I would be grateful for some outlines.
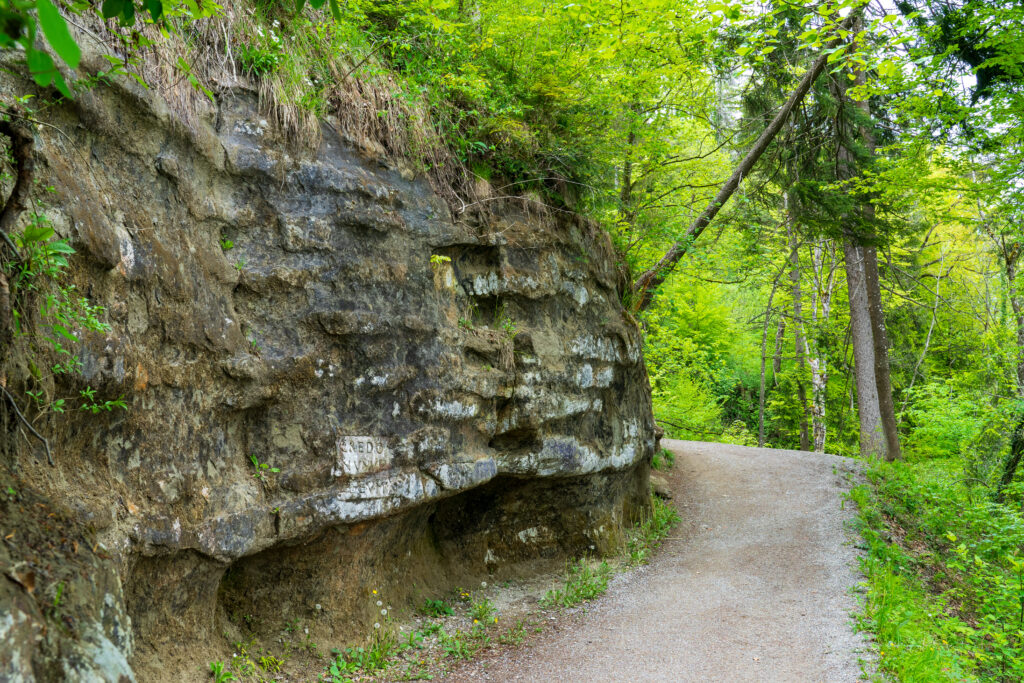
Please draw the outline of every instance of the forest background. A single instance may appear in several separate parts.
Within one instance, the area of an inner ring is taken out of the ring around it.
[[[316,144],[319,120],[332,120],[369,153],[396,158],[430,179],[456,217],[512,200],[586,215],[610,232],[621,256],[624,302],[643,328],[656,416],[670,437],[873,456],[868,485],[855,488],[865,543],[866,604],[859,623],[876,634],[882,671],[901,680],[1020,680],[1024,673],[1024,486],[1014,478],[1024,447],[1024,317],[1016,274],[1024,243],[1024,100],[1024,2],[967,0],[708,2],[701,0],[350,0],[199,2],[191,0],[103,1],[1,0],[0,48],[23,51],[25,69],[52,95],[5,104],[1,131],[11,139],[5,186],[16,185],[18,127],[32,127],[41,110],[116,78],[131,78],[164,94],[187,117],[198,101],[240,81],[259,90],[262,105],[299,147]],[[8,243],[6,276],[17,286],[19,258],[62,258],[42,217]],[[108,70],[82,75],[80,42],[94,39],[105,45]],[[763,154],[738,178],[734,170],[761,135]],[[787,101],[793,108],[766,142],[762,133]],[[797,83],[818,62],[807,92],[794,101]],[[732,173],[737,188],[727,202],[715,196]],[[699,226],[710,205],[718,217]]]

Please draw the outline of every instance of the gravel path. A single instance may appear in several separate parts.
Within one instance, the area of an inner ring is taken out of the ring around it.
[[[859,680],[858,656],[867,657],[865,640],[852,632],[850,614],[857,602],[850,589],[860,580],[844,523],[853,516],[852,503],[841,509],[841,494],[849,487],[847,474],[857,463],[836,456],[705,443],[664,440],[663,445],[678,454],[669,478],[683,521],[649,566],[616,578],[605,596],[529,648],[508,651],[455,671],[449,681],[715,681],[842,682]]]

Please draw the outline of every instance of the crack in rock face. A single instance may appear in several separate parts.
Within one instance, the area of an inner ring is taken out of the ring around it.
[[[62,377],[58,395],[74,395],[89,385],[103,398],[123,397],[129,409],[96,416],[69,411],[52,425],[58,468],[39,467],[31,446],[11,437],[1,451],[14,488],[32,487],[84,535],[75,552],[89,558],[105,592],[83,591],[67,638],[38,606],[59,579],[42,577],[44,597],[0,593],[0,632],[16,646],[0,656],[0,679],[46,681],[47,662],[68,661],[85,680],[150,680],[205,666],[223,632],[242,633],[242,615],[266,616],[265,638],[285,619],[309,621],[312,634],[334,642],[358,633],[368,617],[357,598],[371,586],[391,589],[394,602],[412,597],[411,586],[445,588],[466,577],[488,576],[618,542],[617,532],[647,506],[647,467],[654,450],[654,426],[639,331],[621,308],[614,254],[608,236],[579,217],[496,210],[493,215],[455,222],[428,184],[360,157],[327,125],[317,151],[298,155],[260,115],[252,93],[224,92],[215,115],[190,132],[168,118],[153,95],[109,88],[52,113],[52,124],[68,132],[70,143],[47,128],[39,130],[40,178],[55,188],[50,209],[64,217],[57,227],[77,250],[70,277],[106,312],[111,331],[82,338],[82,377]],[[27,387],[23,364],[8,369],[12,391]],[[24,523],[44,528],[47,517],[23,513]],[[17,87],[6,74],[0,88]]]

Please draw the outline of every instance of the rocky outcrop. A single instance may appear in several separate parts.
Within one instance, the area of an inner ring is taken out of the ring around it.
[[[71,397],[90,386],[101,401],[124,397],[127,411],[69,411],[37,420],[55,446],[53,469],[5,405],[3,461],[3,536],[25,526],[0,546],[0,622],[2,679],[152,680],[195,676],[216,653],[222,635],[244,627],[269,636],[286,620],[299,619],[322,641],[336,644],[366,631],[365,595],[371,587],[386,589],[394,602],[466,578],[522,571],[531,563],[614,546],[622,527],[647,506],[647,466],[653,452],[654,428],[638,330],[619,303],[618,278],[608,237],[575,215],[526,203],[456,221],[425,180],[360,156],[325,123],[316,153],[297,153],[260,117],[254,96],[241,90],[224,93],[211,113],[187,129],[147,92],[101,88],[49,113],[36,145],[48,216],[76,249],[71,278],[80,290],[105,307],[110,333],[87,336],[76,350],[84,371],[47,389]],[[16,396],[34,387],[24,357],[8,361],[8,385]]]

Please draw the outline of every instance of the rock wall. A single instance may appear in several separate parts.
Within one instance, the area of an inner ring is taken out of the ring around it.
[[[129,409],[93,414],[79,410],[33,418],[54,444],[54,468],[5,404],[0,533],[24,528],[0,545],[0,639],[0,680],[165,680],[194,678],[219,652],[223,632],[265,622],[267,637],[286,619],[301,618],[323,642],[337,644],[366,631],[365,597],[371,587],[387,588],[396,603],[465,578],[527,571],[537,562],[614,547],[623,526],[645,510],[654,428],[638,330],[620,306],[615,263],[608,237],[575,215],[525,203],[456,222],[425,180],[357,154],[327,121],[316,153],[298,153],[260,116],[254,95],[241,89],[224,93],[208,114],[186,127],[152,94],[122,86],[100,88],[48,113],[35,145],[48,216],[77,250],[71,275],[79,290],[106,307],[110,334],[87,336],[77,350],[84,372],[45,387],[56,396],[73,396],[90,386],[102,400],[124,397]],[[16,397],[35,387],[24,356],[7,361],[8,386]],[[19,91],[9,80],[2,85],[5,99]]]

